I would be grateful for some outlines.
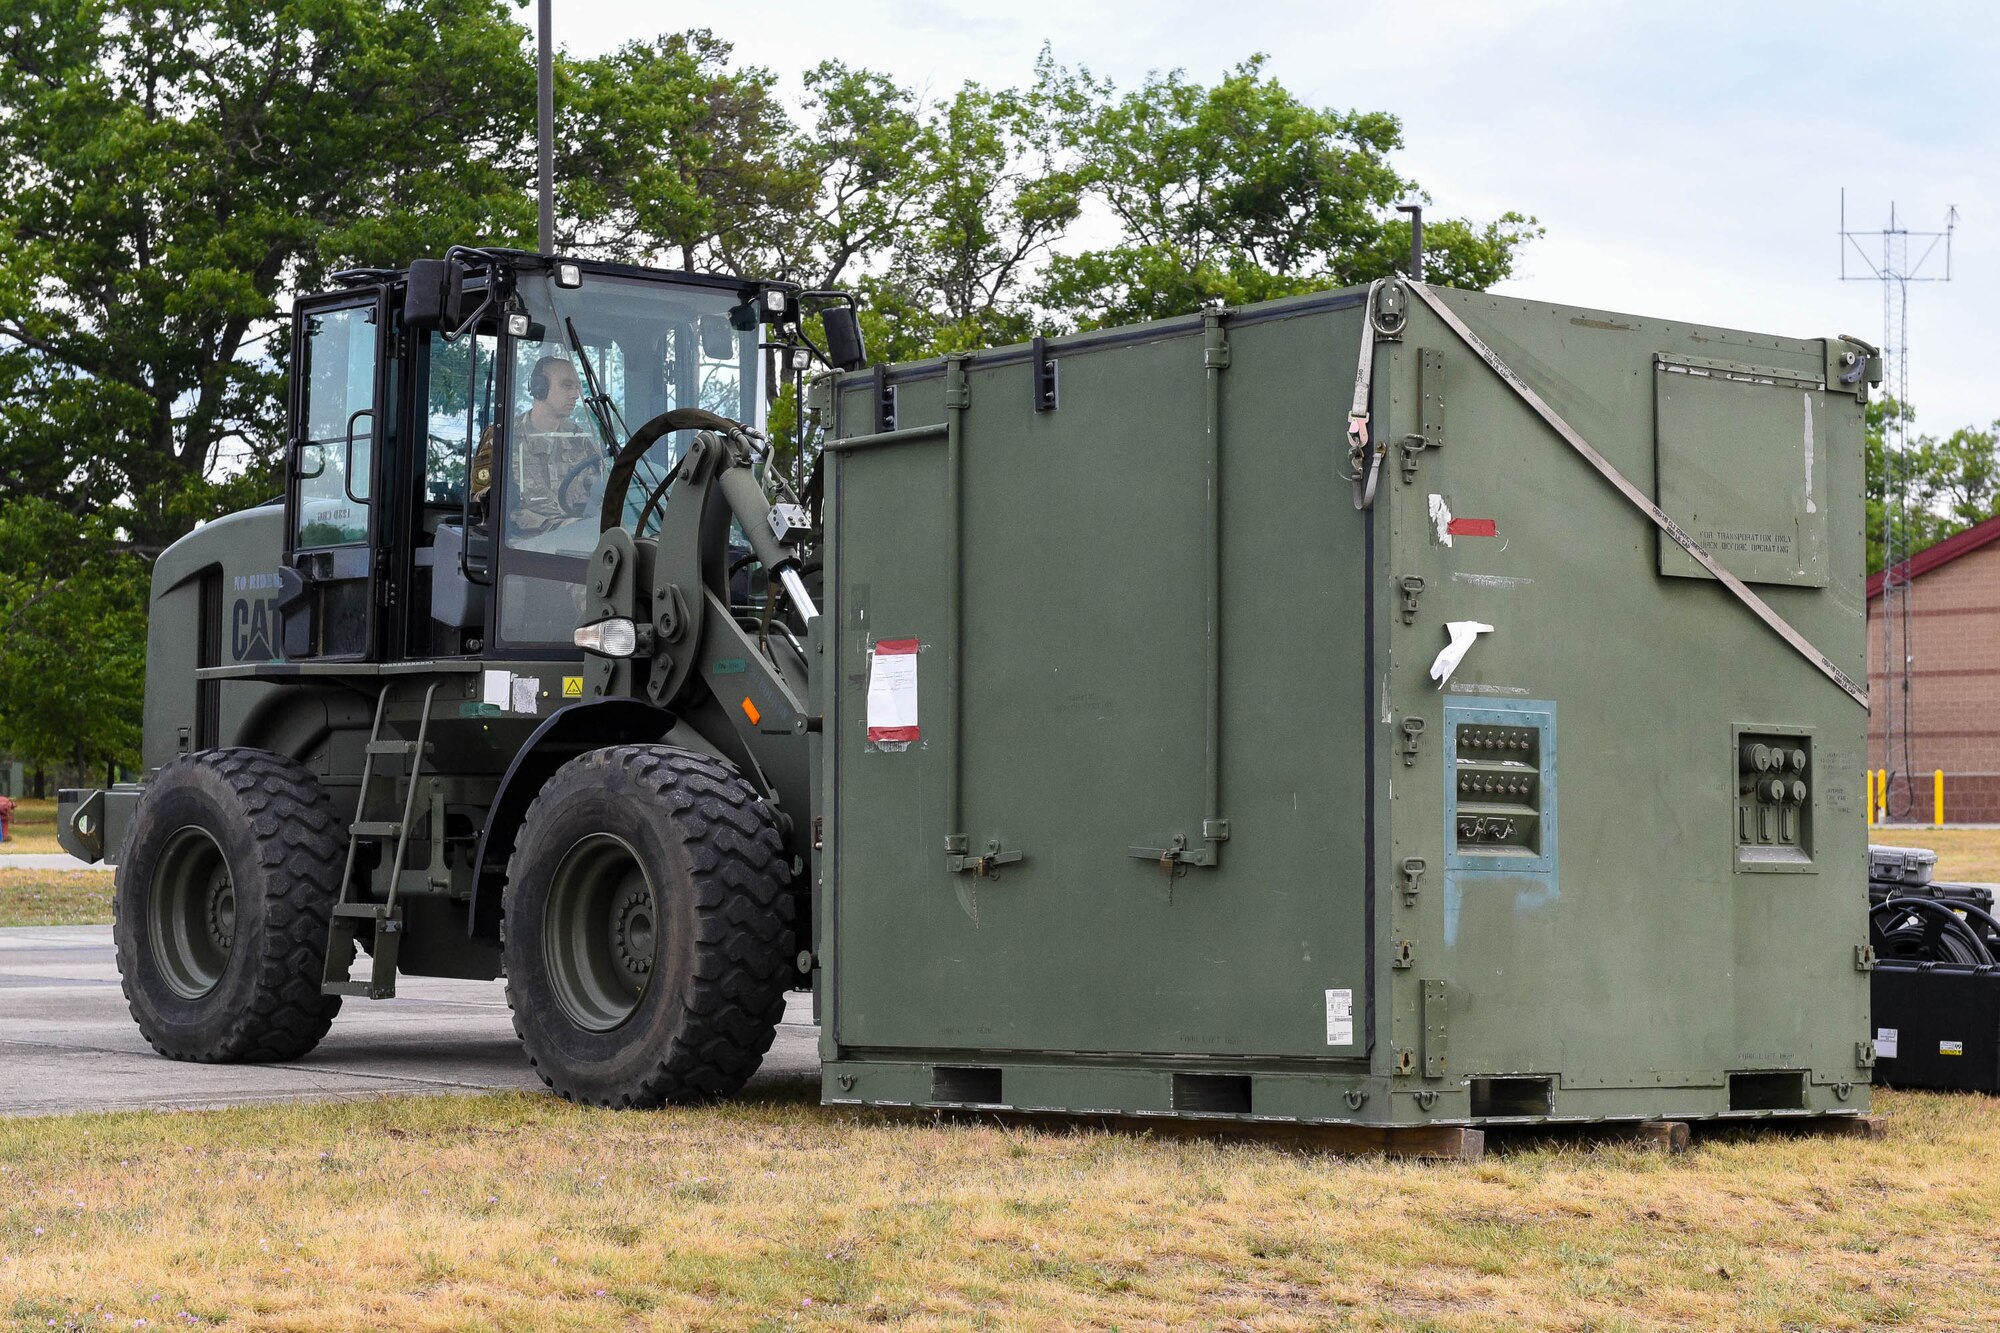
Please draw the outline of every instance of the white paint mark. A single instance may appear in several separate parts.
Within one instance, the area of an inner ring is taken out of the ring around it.
[[[1802,394],[1804,416],[1803,445],[1804,449],[1806,512],[1812,514],[1817,512],[1816,503],[1813,498],[1814,485],[1813,476],[1815,461],[1815,445],[1811,394],[1806,392]]]
[[[1448,528],[1452,518],[1446,499],[1441,494],[1433,493],[1428,496],[1429,515],[1434,525],[1436,536],[1440,544],[1447,547],[1453,546],[1453,538]]]
[[[1528,577],[1483,574],[1454,571],[1450,577],[1455,581],[1477,587],[1499,589],[1509,589],[1531,585],[1535,580]]]
[[[1382,711],[1381,722],[1386,725],[1392,721],[1390,697],[1390,685],[1389,674],[1385,672],[1382,678],[1381,691],[1381,703]]]
[[[1447,622],[1445,627],[1450,637],[1448,644],[1438,653],[1429,670],[1430,676],[1442,689],[1477,639],[1478,635],[1493,632],[1494,626],[1474,621]]]
[[[1449,692],[1461,694],[1500,695],[1527,697],[1532,693],[1528,688],[1477,683],[1452,682],[1449,687]]]

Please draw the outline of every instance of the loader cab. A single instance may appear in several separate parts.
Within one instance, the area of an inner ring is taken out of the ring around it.
[[[345,289],[299,301],[294,316],[284,550],[279,571],[282,654],[290,662],[573,657],[586,563],[597,541],[608,460],[635,429],[664,411],[693,405],[761,427],[775,356],[787,353],[798,322],[797,291],[787,285],[491,250],[455,249],[442,261],[420,261],[404,271],[364,270],[342,275]],[[666,480],[690,433],[662,438],[636,470],[626,500],[628,517]]]

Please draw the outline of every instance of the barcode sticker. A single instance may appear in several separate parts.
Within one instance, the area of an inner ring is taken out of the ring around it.
[[[1352,999],[1353,993],[1351,989],[1327,989],[1325,993],[1327,1044],[1332,1046],[1353,1044]]]

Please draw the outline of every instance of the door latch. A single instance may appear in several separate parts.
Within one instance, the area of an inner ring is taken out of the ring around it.
[[[947,859],[947,870],[953,873],[969,872],[982,879],[997,879],[1000,866],[1023,861],[1023,853],[1017,850],[1003,850],[1000,841],[991,840],[984,854],[977,856],[961,853],[948,854]]]
[[[1406,766],[1414,766],[1420,747],[1420,739],[1427,727],[1424,719],[1416,717],[1406,717],[1400,725],[1405,737],[1402,746],[1402,751]]]
[[[1420,881],[1427,867],[1426,859],[1419,857],[1408,857],[1401,862],[1401,872],[1404,880],[1403,893],[1405,905],[1413,906],[1417,899]]]
[[[1424,435],[1412,433],[1404,436],[1400,443],[1402,479],[1405,485],[1413,484],[1418,473],[1420,456],[1429,446],[1430,442]]]
[[[1404,625],[1413,624],[1418,610],[1418,600],[1425,587],[1425,580],[1419,576],[1406,576],[1400,580],[1402,595],[1402,609],[1401,614]]]

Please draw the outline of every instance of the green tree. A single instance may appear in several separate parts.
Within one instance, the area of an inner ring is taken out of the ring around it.
[[[0,202],[0,398],[9,454],[27,465],[0,481],[0,496],[58,488],[77,513],[113,512],[136,544],[156,547],[269,484],[267,470],[279,444],[278,365],[257,344],[273,330],[283,293],[320,286],[341,265],[397,263],[456,241],[520,241],[533,216],[524,176],[523,109],[533,104],[523,31],[498,0],[150,0],[0,0],[0,163],[11,186]]]
[[[1312,107],[1264,73],[1265,56],[1252,57],[1211,88],[1189,80],[1182,71],[1152,76],[1140,88],[1119,96],[1109,83],[1053,68],[1044,55],[1048,101],[1064,110],[1067,141],[1079,157],[1088,197],[1107,211],[1121,233],[1115,244],[1055,256],[1038,298],[1066,323],[1088,327],[1187,313],[1214,299],[1234,304],[1369,281],[1401,269],[1407,257],[1410,230],[1393,205],[1428,196],[1392,168],[1387,157],[1403,146],[1400,122],[1383,112],[1342,112]],[[1517,247],[1542,232],[1532,219],[1510,211],[1488,224],[1444,217],[1425,223],[1427,267],[1431,281],[1483,288],[1509,275]]]
[[[323,287],[342,266],[394,263],[459,242],[520,243],[533,225],[528,179],[533,80],[523,32],[502,0],[0,0],[0,298],[0,528],[9,544],[0,638],[0,744],[20,754],[67,763],[135,761],[147,569],[143,559],[205,519],[268,496],[282,439],[280,323],[289,293]],[[40,541],[70,552],[59,561]]]
[[[731,46],[704,29],[626,45],[604,57],[562,60],[558,92],[559,249],[696,270],[762,273],[774,255],[768,238],[791,230],[791,217],[810,206],[817,180],[799,156],[790,119],[773,95],[776,76],[761,68],[729,69]]]
[[[99,519],[77,517],[50,499],[26,496],[0,507],[0,675],[0,750],[31,764],[106,775],[113,766],[137,761],[141,721],[147,590],[146,562],[114,548]]]
[[[2000,420],[1984,429],[1962,427],[1943,439],[1909,433],[1916,412],[1884,395],[1871,401],[1866,408],[1867,542],[1868,572],[1879,572],[1888,561],[1885,537],[1892,540],[1900,558],[1906,558],[1994,515],[2000,504]],[[1905,442],[1900,452],[1891,442],[1899,417]]]

